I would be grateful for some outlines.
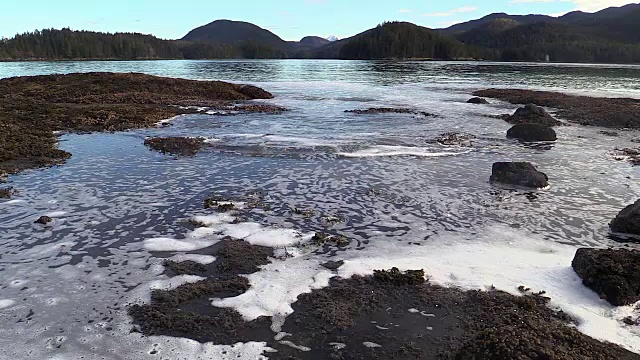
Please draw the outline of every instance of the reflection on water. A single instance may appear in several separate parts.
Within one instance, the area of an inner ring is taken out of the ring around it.
[[[622,94],[640,98],[640,65],[509,63],[475,62],[362,61],[314,60],[225,60],[213,61],[175,60],[171,61],[99,61],[77,62],[28,62],[0,63],[0,78],[13,76],[96,71],[131,72],[140,72],[157,75],[195,79],[211,79],[243,82],[302,81],[332,81],[390,85],[408,83],[424,83],[425,87],[444,85],[466,88],[482,87],[486,84],[497,86],[542,87],[615,96]]]

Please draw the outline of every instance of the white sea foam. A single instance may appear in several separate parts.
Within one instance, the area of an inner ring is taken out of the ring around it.
[[[211,264],[211,263],[215,262],[216,258],[214,256],[198,254],[177,254],[168,259],[175,262],[191,261],[205,265]]]
[[[245,320],[250,321],[262,316],[286,316],[294,312],[290,305],[296,301],[299,295],[310,292],[314,289],[318,289],[328,286],[330,278],[335,275],[321,266],[318,260],[303,256],[281,260],[274,260],[269,264],[263,266],[261,271],[247,276],[251,286],[249,290],[239,296],[221,299],[212,299],[212,306],[235,308]]]
[[[153,251],[185,251],[183,252],[193,251],[209,247],[213,245],[219,241],[219,239],[202,240],[192,239],[177,240],[177,239],[165,237],[160,237],[143,240],[143,246],[146,250]]]
[[[55,212],[50,212],[45,215],[52,218],[62,217],[68,213],[65,211],[53,211]]]
[[[15,301],[14,300],[6,299],[0,299],[0,310],[3,309],[13,306],[15,303]]]
[[[433,151],[433,149],[418,147],[398,146],[379,145],[369,148],[351,152],[340,152],[336,154],[345,157],[361,158],[372,157],[408,156],[427,157],[433,157],[454,156],[470,152],[469,150],[458,152],[443,152]]]
[[[257,223],[251,222],[231,223],[236,219],[229,213],[225,213],[206,216],[194,216],[191,221],[208,226],[200,231],[208,231],[212,233],[244,240],[254,245],[274,247],[289,246],[310,240],[314,233],[304,234],[292,229],[267,227]]]

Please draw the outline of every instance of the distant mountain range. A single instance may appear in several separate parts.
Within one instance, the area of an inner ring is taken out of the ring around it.
[[[180,40],[162,40],[149,35],[129,33],[109,34],[66,29],[58,30],[51,29],[18,35],[12,39],[0,40],[0,60],[129,59],[197,59],[232,58],[311,58],[334,59],[476,59],[510,61],[595,62],[640,63],[640,3],[609,8],[596,13],[574,12],[558,17],[543,15],[511,15],[504,13],[496,13],[444,29],[431,29],[405,22],[384,23],[354,36],[343,39],[308,36],[298,41],[286,41],[270,31],[250,23],[230,20],[217,20],[192,30]]]

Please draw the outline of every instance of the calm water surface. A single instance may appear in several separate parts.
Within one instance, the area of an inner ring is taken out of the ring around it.
[[[172,122],[173,126],[117,133],[61,136],[60,146],[74,156],[62,167],[30,171],[11,177],[9,183],[21,192],[13,201],[0,202],[0,341],[2,359],[60,357],[144,358],[165,342],[164,353],[196,354],[195,345],[165,339],[133,338],[122,305],[143,294],[150,281],[162,279],[161,254],[148,252],[142,243],[151,237],[184,237],[188,217],[206,214],[201,203],[212,192],[240,201],[259,193],[271,209],[243,212],[243,219],[271,227],[342,233],[354,241],[342,256],[356,258],[359,251],[390,242],[428,248],[446,243],[473,243],[501,229],[514,240],[527,239],[571,246],[620,246],[608,236],[608,223],[622,207],[638,199],[640,168],[613,159],[613,149],[632,146],[640,131],[621,131],[618,137],[604,136],[599,128],[571,126],[557,128],[559,139],[555,144],[528,146],[504,139],[509,124],[486,116],[513,112],[517,106],[495,101],[488,105],[465,104],[473,90],[491,87],[533,88],[599,96],[640,97],[640,66],[431,62],[291,61],[191,61],[0,63],[0,77],[94,71],[139,72],[172,77],[254,83],[276,95],[270,102],[291,109],[282,115],[242,115],[227,117],[206,114],[182,116]],[[493,161],[530,161],[550,176],[551,188],[538,191],[510,190],[488,183]],[[145,136],[203,136],[211,146],[193,158],[175,158],[150,151],[143,146]],[[408,107],[437,115],[430,117],[403,114],[353,115],[343,111],[373,107]],[[432,141],[440,134],[454,131],[476,136],[471,147],[443,146]],[[31,223],[45,213],[57,219],[53,228],[44,230]],[[293,208],[313,210],[311,219],[291,214]],[[335,225],[325,222],[328,216],[341,218]],[[329,257],[333,252],[305,256]],[[624,346],[639,346],[634,339]]]

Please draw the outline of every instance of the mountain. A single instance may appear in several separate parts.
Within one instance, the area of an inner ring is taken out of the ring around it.
[[[226,20],[217,20],[192,30],[181,39],[184,41],[213,43],[217,44],[234,45],[248,41],[283,49],[288,47],[287,42],[282,39],[268,30],[259,27],[253,24],[246,22]]]
[[[489,15],[483,18],[454,26],[439,31],[452,35],[465,44],[485,49],[490,53],[489,58],[505,61],[544,61],[548,59],[555,62],[604,62],[635,63],[640,61],[640,5],[633,4],[625,6],[609,8],[595,13],[573,12],[557,18],[537,15],[515,16],[501,13]]]
[[[326,38],[326,39],[331,42],[334,42],[340,40],[337,36],[333,35],[330,36]]]
[[[301,39],[298,44],[305,47],[316,48],[330,43],[332,41],[316,36],[308,36]]]
[[[504,13],[494,13],[478,19],[458,24],[453,25],[447,28],[438,30],[446,34],[454,35],[475,29],[493,22],[499,19],[507,19],[522,24],[526,24],[547,21],[555,21],[557,18],[545,15],[511,15]]]
[[[412,58],[435,59],[457,59],[475,57],[479,52],[453,38],[439,33],[431,29],[404,22],[388,22],[349,38],[336,41],[322,47],[312,54],[314,58],[363,59],[405,59]]]
[[[640,4],[613,7],[594,13],[574,12],[558,17],[542,15],[513,15],[498,13],[443,29],[434,30],[405,22],[387,22],[349,38],[339,40],[333,36],[328,39],[309,35],[298,41],[286,41],[270,31],[246,22],[226,20],[218,20],[192,30],[180,40],[163,40],[150,35],[131,33],[102,33],[98,32],[49,29],[21,34],[9,39],[0,39],[0,60],[60,60],[115,59],[122,60],[165,59],[290,58],[348,59],[479,59],[509,61],[540,61],[569,62],[640,63]]]

